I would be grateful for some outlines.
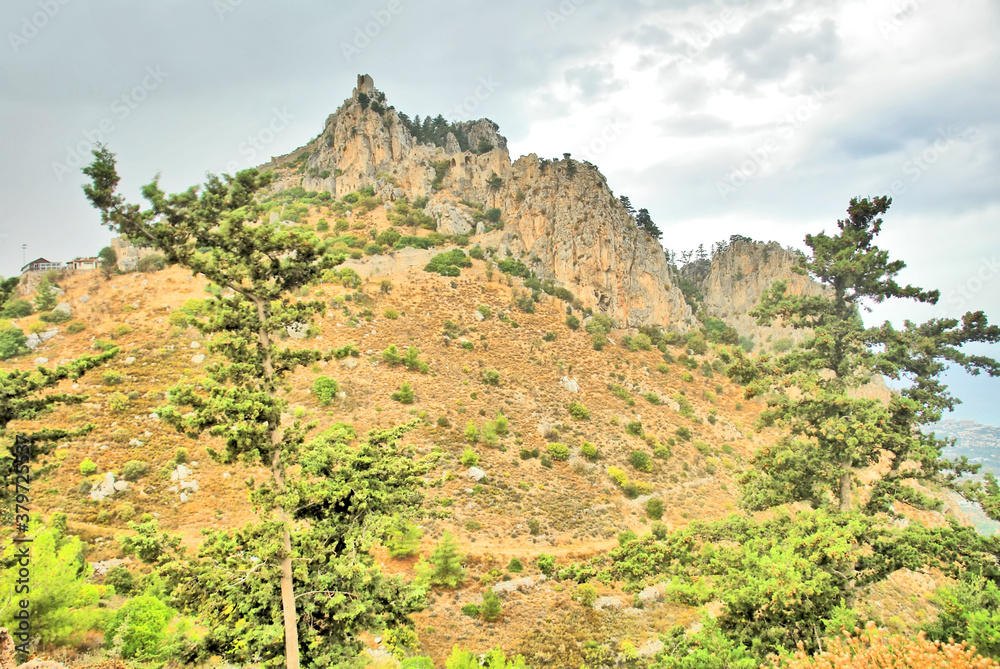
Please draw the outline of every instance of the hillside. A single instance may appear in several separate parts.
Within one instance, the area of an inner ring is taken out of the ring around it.
[[[314,234],[347,259],[292,298],[322,300],[327,308],[312,324],[292,323],[284,343],[330,352],[329,359],[300,369],[279,389],[288,406],[281,423],[314,422],[310,435],[347,422],[359,433],[417,421],[405,442],[439,459],[427,475],[419,551],[425,558],[447,531],[456,537],[469,574],[460,589],[433,591],[426,610],[413,616],[421,649],[441,667],[455,644],[480,653],[497,646],[524,655],[532,667],[578,667],[595,659],[594,639],[614,657],[630,648],[647,659],[664,648],[657,636],[677,625],[696,631],[721,602],[667,600],[663,583],[634,593],[621,582],[598,583],[595,607],[581,608],[573,581],[545,576],[536,560],[552,555],[559,567],[605,554],[630,535],[672,531],[738,512],[739,480],[757,449],[782,437],[780,429],[755,430],[764,400],[748,400],[727,374],[738,342],[714,340],[703,319],[718,318],[754,350],[788,350],[802,337],[781,326],[761,328],[746,313],[775,279],[789,279],[794,294],[818,294],[818,285],[790,271],[798,255],[775,245],[736,239],[712,258],[675,270],[654,238],[641,231],[593,164],[525,156],[511,163],[505,140],[491,121],[423,126],[394,110],[366,76],[313,142],[264,166],[278,175],[264,202],[267,220]],[[215,462],[209,450],[223,450],[220,436],[191,438],[166,425],[158,416],[171,388],[184,382],[211,388],[206,371],[216,360],[212,341],[194,326],[220,288],[182,268],[149,262],[145,271],[104,277],[99,271],[53,275],[72,320],[48,326],[35,314],[11,321],[26,332],[51,333],[28,354],[4,361],[4,370],[53,366],[94,351],[118,347],[116,358],[58,391],[86,394],[85,403],[58,408],[44,417],[45,427],[96,426],[85,438],[61,442],[33,464],[33,511],[68,514],[68,531],[89,543],[87,561],[106,566],[122,559],[136,573],[150,570],[124,554],[116,537],[130,533],[128,523],[149,512],[193,554],[207,529],[236,528],[255,519],[247,489],[269,476],[263,467]],[[925,597],[947,579],[939,572],[903,570],[860,598],[868,614],[908,634],[933,615]],[[491,624],[461,613],[491,586],[502,595],[503,615]],[[386,572],[413,576],[418,556],[393,558],[384,546],[375,553]],[[59,658],[83,666],[101,656],[93,637]],[[910,516],[940,527],[946,515],[900,508]],[[383,657],[386,640],[374,633],[364,638],[375,658]],[[406,351],[427,366],[398,364]],[[32,427],[15,420],[10,431]]]

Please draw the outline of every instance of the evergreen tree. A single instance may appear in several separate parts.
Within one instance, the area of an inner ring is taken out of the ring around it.
[[[786,283],[779,280],[763,297],[754,314],[762,325],[778,319],[794,328],[811,330],[811,336],[795,349],[774,361],[766,357],[750,362],[738,352],[740,360],[731,373],[749,382],[746,396],[767,395],[768,407],[761,419],[762,425],[786,424],[793,435],[765,449],[756,457],[756,468],[745,477],[744,502],[749,509],[805,499],[820,507],[832,497],[841,512],[851,511],[858,472],[888,457],[892,465],[876,475],[865,509],[870,512],[889,511],[896,500],[927,509],[940,506],[909,483],[915,481],[945,486],[981,503],[995,517],[1000,511],[995,481],[988,474],[983,485],[960,477],[979,468],[964,461],[951,462],[941,459],[941,449],[946,443],[920,430],[957,404],[939,378],[950,362],[974,374],[1000,375],[1000,364],[986,357],[962,352],[963,344],[1000,341],[1000,328],[989,325],[983,312],[967,313],[960,319],[935,319],[919,325],[907,321],[901,331],[889,324],[865,328],[859,310],[893,297],[935,304],[940,293],[897,284],[896,277],[906,263],[890,260],[888,253],[874,245],[890,198],[851,199],[847,220],[838,221],[839,234],[806,236],[812,257],[802,256],[797,272],[809,275],[831,290],[823,295],[789,295]],[[859,396],[858,389],[879,373],[904,383],[887,404]]]
[[[225,439],[225,453],[209,453],[225,463],[237,459],[269,468],[271,478],[252,493],[256,506],[274,518],[246,531],[256,542],[258,558],[267,561],[267,574],[279,585],[285,664],[290,669],[300,667],[300,648],[308,648],[305,638],[300,639],[296,600],[293,559],[305,545],[314,548],[317,534],[328,538],[326,553],[356,555],[359,543],[319,511],[335,514],[354,508],[353,496],[347,495],[338,502],[318,500],[306,515],[301,506],[305,490],[287,477],[288,466],[301,463],[303,473],[311,471],[302,458],[305,429],[299,422],[282,426],[282,415],[287,403],[274,393],[281,380],[300,366],[314,363],[322,357],[319,351],[277,346],[277,335],[292,323],[308,323],[314,313],[325,308],[323,301],[292,300],[291,295],[318,278],[322,272],[342,262],[344,256],[333,256],[313,232],[268,222],[255,195],[271,183],[273,176],[253,169],[220,178],[210,174],[203,188],[193,187],[180,194],[166,195],[155,180],[141,190],[151,207],[145,211],[116,193],[119,180],[114,155],[102,147],[84,172],[93,180],[83,188],[89,200],[101,213],[103,223],[120,234],[145,241],[160,250],[169,262],[180,264],[224,289],[213,297],[207,317],[197,324],[202,332],[213,335],[210,347],[228,360],[213,366],[208,373],[219,384],[207,392],[195,386],[179,386],[168,393],[171,405],[159,411],[163,420],[193,436],[206,431]],[[247,599],[244,605],[256,607],[262,621],[275,610],[263,585],[257,600]],[[271,634],[253,633],[240,643],[266,647],[271,659],[282,655],[269,644]],[[312,521],[293,549],[292,526],[295,516],[307,515]],[[331,596],[324,609],[346,606],[342,600]],[[385,511],[391,507],[373,506],[372,511]],[[309,635],[323,633],[309,627]]]
[[[47,279],[43,279],[36,290],[34,302],[35,308],[39,311],[51,311],[57,304],[57,297],[54,289],[51,283]]]
[[[0,373],[0,436],[3,440],[0,444],[0,476],[10,484],[0,489],[0,520],[8,520],[14,507],[13,501],[15,494],[15,448],[20,451],[20,455],[30,460],[51,450],[56,441],[78,437],[92,430],[95,425],[89,424],[77,429],[62,429],[44,428],[33,432],[19,431],[8,435],[8,425],[11,421],[36,419],[58,404],[79,404],[87,400],[87,396],[49,391],[65,379],[77,379],[89,370],[110,360],[119,350],[115,348],[94,356],[84,356],[72,362],[49,369],[41,366],[28,370],[15,370]]]
[[[637,226],[655,239],[659,239],[662,237],[662,233],[652,220],[647,209],[643,208],[638,211],[636,219]]]
[[[430,585],[451,588],[456,588],[466,579],[466,573],[462,565],[463,556],[458,552],[457,545],[453,536],[446,531],[432,553],[428,561],[431,564],[424,564],[418,571],[422,579],[427,581]]]
[[[100,250],[98,255],[100,268],[105,278],[109,277],[117,271],[117,264],[118,260],[117,253],[113,247],[107,246]]]
[[[628,215],[634,218],[636,213],[634,208],[630,201],[630,198],[624,195],[619,197],[619,200]]]

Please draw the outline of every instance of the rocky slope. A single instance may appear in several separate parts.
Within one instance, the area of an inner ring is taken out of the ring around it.
[[[699,260],[686,264],[680,271],[681,277],[691,282],[702,295],[700,307],[708,315],[720,319],[738,331],[741,336],[752,340],[756,350],[773,348],[775,342],[786,340],[796,344],[804,338],[805,332],[776,324],[761,326],[747,313],[754,309],[763,293],[777,280],[787,280],[789,294],[819,295],[824,288],[808,277],[793,272],[800,256],[798,251],[782,247],[776,242],[767,243],[736,236],[722,250],[714,254],[711,260]]]
[[[550,278],[572,291],[584,306],[599,310],[626,326],[655,325],[685,331],[697,323],[675,284],[661,247],[653,238],[641,232],[594,166],[569,159],[549,161],[532,154],[511,163],[505,139],[497,133],[497,125],[486,119],[459,124],[470,146],[493,146],[482,153],[462,149],[454,134],[449,133],[443,146],[417,142],[395,109],[384,106],[386,96],[375,89],[370,77],[360,76],[352,97],[328,118],[323,132],[307,146],[262,167],[279,173],[277,189],[299,186],[340,196],[370,186],[386,201],[430,197],[426,210],[437,219],[439,233],[455,235],[471,234],[474,241],[497,248],[505,256],[518,257],[542,279]],[[481,222],[477,225],[458,205],[459,200],[499,209],[506,227],[489,233]]]

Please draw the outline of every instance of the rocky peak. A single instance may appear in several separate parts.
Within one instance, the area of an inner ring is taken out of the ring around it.
[[[808,277],[792,271],[798,265],[801,253],[793,249],[784,248],[776,242],[766,243],[734,235],[728,244],[724,244],[715,252],[710,260],[703,259],[688,263],[680,271],[681,277],[692,283],[701,294],[702,298],[699,308],[709,315],[722,320],[737,330],[741,336],[752,338],[756,348],[772,348],[775,342],[786,338],[797,344],[806,335],[803,331],[777,325],[761,326],[747,313],[754,309],[765,291],[777,280],[786,280],[790,294],[818,295],[824,291],[823,287]]]

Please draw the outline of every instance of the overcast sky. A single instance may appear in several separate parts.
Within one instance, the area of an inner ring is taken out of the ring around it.
[[[125,191],[131,197],[159,171],[169,192],[200,182],[206,172],[230,171],[260,163],[304,144],[322,131],[324,119],[350,95],[358,73],[369,73],[394,106],[412,116],[441,113],[452,119],[490,117],[510,141],[511,153],[556,157],[567,151],[600,167],[616,194],[627,194],[637,207],[646,207],[664,233],[663,244],[678,251],[738,234],[802,248],[805,234],[834,228],[852,196],[893,195],[880,244],[908,263],[903,279],[943,291],[936,309],[884,304],[867,320],[919,318],[982,309],[1000,321],[1000,6],[995,0],[711,1],[596,0],[465,2],[402,0],[356,3],[310,0],[282,3],[259,0],[5,0],[0,9],[0,148],[0,275],[17,274],[23,257],[62,261],[96,253],[111,237],[82,197],[80,168],[89,145],[104,140],[118,156]],[[952,387],[966,402],[955,415],[1000,425],[1000,381],[955,376]]]

